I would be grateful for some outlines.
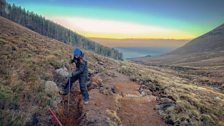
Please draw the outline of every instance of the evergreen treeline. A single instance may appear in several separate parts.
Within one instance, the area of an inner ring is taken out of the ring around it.
[[[66,43],[71,43],[76,46],[95,52],[104,56],[110,57],[112,58],[121,60],[122,58],[122,54],[116,50],[115,49],[103,46],[92,41],[62,26],[46,19],[43,17],[32,12],[27,11],[23,8],[15,6],[14,4],[12,5],[8,3],[4,0],[0,0],[0,16],[2,16],[13,21],[18,23],[36,32],[49,37],[60,41]]]

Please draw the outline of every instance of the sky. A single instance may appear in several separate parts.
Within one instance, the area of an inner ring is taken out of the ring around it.
[[[189,40],[197,37],[207,32],[224,23],[224,0],[8,0],[9,3],[14,3],[30,11],[32,11],[43,16],[76,32],[90,38],[124,39],[172,39],[183,40],[181,39]]]

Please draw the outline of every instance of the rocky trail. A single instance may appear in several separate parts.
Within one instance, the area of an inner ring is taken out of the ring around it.
[[[68,96],[64,96],[62,101],[59,105],[59,108],[57,114],[61,121],[63,125],[67,126],[80,125],[96,125],[103,126],[108,125],[137,126],[153,126],[157,125],[164,126],[166,125],[159,115],[155,108],[157,102],[155,96],[153,96],[150,90],[144,89],[138,84],[134,82],[130,81],[128,77],[119,73],[115,72],[114,77],[101,82],[96,83],[91,86],[89,90],[90,98],[90,103],[87,105],[83,105],[81,98],[80,93],[77,86],[72,91],[70,97],[70,101],[69,112],[67,104]]]

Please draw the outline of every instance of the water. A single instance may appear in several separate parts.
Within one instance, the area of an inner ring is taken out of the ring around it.
[[[178,47],[112,47],[118,50],[122,53],[123,53],[123,57],[124,59],[131,58],[141,57],[150,55],[151,56],[158,56],[162,54],[164,54],[168,52],[172,51]]]

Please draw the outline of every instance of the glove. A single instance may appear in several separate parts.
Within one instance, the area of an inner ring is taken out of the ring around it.
[[[72,77],[72,73],[71,71],[68,75],[69,78]]]

